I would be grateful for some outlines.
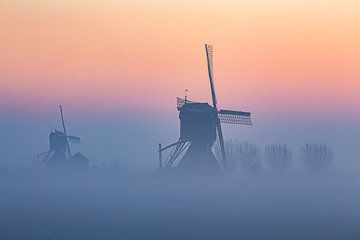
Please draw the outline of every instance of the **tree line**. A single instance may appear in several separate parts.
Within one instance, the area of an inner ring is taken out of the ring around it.
[[[275,173],[282,173],[290,169],[293,164],[293,157],[292,150],[285,144],[270,144],[265,146],[263,155],[259,146],[253,143],[247,141],[243,142],[239,142],[230,140],[226,142],[225,146],[226,148],[226,153],[230,170],[241,168],[242,171],[250,173],[257,173],[263,171],[263,166],[264,162],[268,165],[270,170]],[[329,167],[333,159],[333,154],[331,149],[326,144],[308,143],[300,147],[300,158],[307,169],[314,171],[326,171]]]

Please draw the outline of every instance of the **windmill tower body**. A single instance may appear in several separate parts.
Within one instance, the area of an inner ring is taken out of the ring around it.
[[[66,136],[63,132],[56,130],[52,131],[49,135],[50,146],[49,151],[49,155],[48,159],[44,162],[45,167],[48,168],[57,168],[63,166],[67,158],[66,156],[67,148],[67,142],[68,140]]]
[[[49,137],[50,145],[50,151],[52,151],[60,153],[65,154],[67,147],[67,139],[66,135],[63,132],[56,130],[55,131],[50,133]]]
[[[222,132],[221,123],[251,125],[251,114],[247,112],[228,110],[218,110],[213,77],[213,49],[211,45],[205,45],[212,101],[212,105],[205,103],[194,102],[187,99],[177,98],[177,108],[179,112],[180,124],[180,136],[178,141],[163,148],[159,143],[159,165],[161,170],[167,170],[172,169],[177,159],[181,159],[177,165],[177,169],[187,172],[209,173],[212,174],[221,172],[221,168],[226,171],[227,165],[223,136]],[[171,149],[170,155],[163,162],[162,154],[166,149]]]
[[[216,115],[214,110],[209,104],[205,103],[186,103],[179,109],[180,127],[180,138],[184,141],[194,141],[203,142],[211,146],[212,146],[216,138]]]
[[[206,103],[186,103],[179,109],[180,127],[180,137],[181,141],[190,143],[186,152],[178,164],[178,168],[187,172],[198,172],[203,171],[210,172],[213,174],[221,173],[221,168],[211,150],[216,138],[216,115],[213,107]]]

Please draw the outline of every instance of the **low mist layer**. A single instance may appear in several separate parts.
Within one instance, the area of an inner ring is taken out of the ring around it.
[[[132,175],[91,173],[76,175],[65,175],[29,172],[1,175],[0,190],[0,239],[7,239],[303,239],[359,239],[360,211],[358,207],[360,192],[356,187],[360,183],[359,178],[333,173],[323,174],[267,175],[212,178],[176,178],[158,175]]]

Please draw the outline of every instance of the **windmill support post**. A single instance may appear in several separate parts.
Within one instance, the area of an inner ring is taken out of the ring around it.
[[[189,146],[189,142],[185,142],[185,141],[180,140],[176,142],[166,146],[162,148],[161,142],[160,144],[159,142],[158,148],[159,166],[160,170],[165,170],[171,168],[174,162],[185,149]],[[171,148],[172,148],[170,155],[164,162],[162,156],[162,152]]]

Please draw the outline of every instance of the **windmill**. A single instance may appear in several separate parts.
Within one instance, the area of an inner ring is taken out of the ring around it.
[[[213,46],[205,44],[208,74],[212,100],[212,105],[206,103],[194,102],[187,99],[177,98],[177,108],[179,112],[180,124],[180,136],[178,141],[169,145],[164,147],[160,143],[158,148],[159,158],[159,168],[162,170],[168,170],[172,169],[178,159],[182,156],[176,168],[186,171],[196,171],[219,172],[222,168],[225,172],[227,168],[227,161],[221,123],[251,125],[251,113],[247,112],[218,109],[215,91],[213,73]],[[166,160],[163,160],[162,152],[172,149]]]
[[[45,152],[41,153],[37,155],[37,160],[36,165],[41,168],[44,167],[46,168],[61,167],[68,165],[69,160],[74,159],[74,157],[79,158],[79,153],[72,155],[70,145],[70,143],[80,143],[80,138],[75,136],[69,135],[67,133],[64,119],[62,106],[60,105],[59,107],[61,120],[63,131],[57,130],[51,131],[49,135],[50,145],[49,150]]]

